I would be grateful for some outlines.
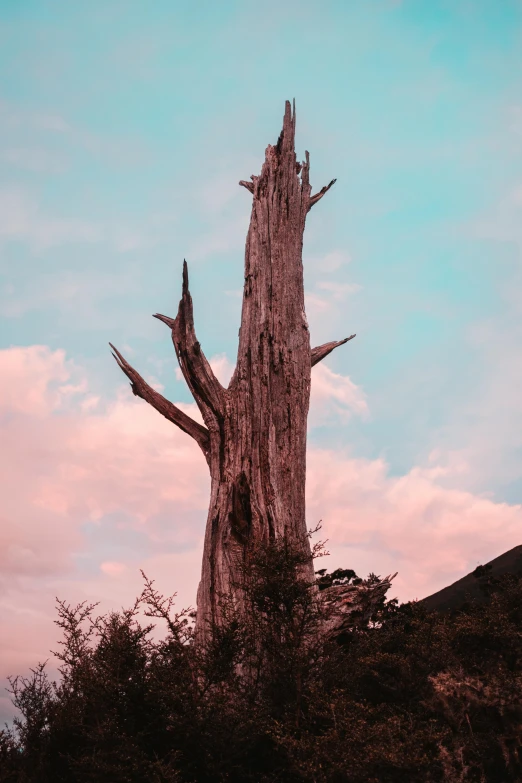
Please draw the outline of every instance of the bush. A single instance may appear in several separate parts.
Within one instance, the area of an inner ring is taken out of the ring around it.
[[[172,612],[173,601],[158,594],[146,576],[144,591],[131,610],[95,617],[95,605],[70,606],[58,601],[58,623],[63,633],[60,683],[50,682],[44,663],[34,668],[30,677],[10,680],[13,701],[20,713],[13,729],[0,732],[0,781],[54,783],[161,781],[191,783],[230,782],[376,783],[430,781],[520,781],[522,777],[522,582],[510,575],[492,581],[486,570],[475,573],[488,599],[484,604],[469,603],[453,615],[428,612],[421,603],[382,602],[370,620],[354,622],[352,630],[335,639],[321,633],[325,609],[320,597],[333,585],[363,583],[352,570],[319,571],[317,585],[308,583],[302,575],[303,557],[282,540],[252,553],[235,590],[249,610],[239,613],[235,599],[223,596],[225,621],[204,649],[195,644],[192,615]],[[162,641],[150,640],[151,625],[141,625],[136,617],[140,607],[166,623],[167,633]]]

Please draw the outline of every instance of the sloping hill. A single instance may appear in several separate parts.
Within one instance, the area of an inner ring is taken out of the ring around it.
[[[426,605],[429,610],[446,611],[457,609],[465,602],[466,593],[478,601],[484,600],[484,594],[480,591],[478,581],[472,572],[451,585],[425,598],[420,602]],[[519,545],[489,562],[480,568],[486,568],[492,577],[497,577],[507,573],[513,573],[522,575],[522,545]]]

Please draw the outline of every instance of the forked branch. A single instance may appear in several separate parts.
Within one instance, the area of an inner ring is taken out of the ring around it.
[[[147,402],[167,419],[189,435],[198,443],[208,462],[210,458],[210,437],[207,428],[195,421],[150,386],[134,368],[126,361],[122,355],[113,345],[109,343],[116,361],[131,383],[131,387],[134,394]]]
[[[336,348],[340,346],[353,339],[356,335],[354,334],[340,341],[335,341],[324,344],[316,347],[312,349],[311,354],[311,365],[312,367],[318,363],[323,359]]]
[[[182,297],[179,304],[178,313],[175,319],[159,314],[153,315],[171,328],[173,343],[182,373],[206,421],[209,410],[219,419],[223,418],[225,407],[225,391],[223,387],[215,376],[196,338],[193,315],[193,306],[188,284],[188,269],[184,259],[183,268],[183,274]]]

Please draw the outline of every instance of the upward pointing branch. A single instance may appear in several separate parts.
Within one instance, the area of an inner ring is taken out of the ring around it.
[[[320,191],[315,195],[310,197],[308,209],[309,210],[322,198],[335,183],[337,179],[333,179],[327,186],[322,187]]]
[[[194,326],[192,298],[189,291],[187,262],[183,261],[183,271],[182,296],[179,304],[178,313],[175,319],[159,314],[153,315],[171,328],[172,339],[181,370],[188,385],[201,411],[207,426],[211,426],[215,424],[214,416],[218,421],[222,420],[225,409],[225,390],[215,376],[197,340]]]
[[[181,369],[208,428],[196,422],[151,387],[125,359],[111,343],[113,355],[122,370],[130,380],[133,393],[146,401],[166,418],[195,439],[202,450],[210,467],[211,438],[210,432],[218,429],[224,413],[225,399],[225,391],[215,376],[197,341],[194,328],[192,299],[188,287],[188,273],[186,261],[184,260],[182,297],[176,319],[158,314],[154,316],[166,324],[172,329],[172,338]]]

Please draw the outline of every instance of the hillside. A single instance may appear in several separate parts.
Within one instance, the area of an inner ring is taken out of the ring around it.
[[[479,602],[483,601],[485,597],[484,592],[480,590],[479,583],[473,571],[456,582],[425,598],[421,601],[429,610],[448,611],[460,608],[465,603],[467,593]],[[522,545],[519,545],[490,561],[483,566],[478,566],[481,570],[486,568],[490,577],[496,578],[508,573],[522,575]]]

